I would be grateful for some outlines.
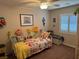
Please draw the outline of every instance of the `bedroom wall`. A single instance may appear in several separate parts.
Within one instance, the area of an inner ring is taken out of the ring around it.
[[[56,34],[63,35],[65,39],[64,44],[72,47],[76,47],[77,43],[77,33],[73,34],[65,33],[61,33],[60,30],[60,15],[63,14],[73,14],[75,8],[76,9],[78,6],[79,8],[79,5],[75,6],[73,6],[59,9],[54,10],[50,10],[49,12],[50,16],[50,24],[49,22],[50,26],[50,30],[51,28]],[[54,18],[56,18],[56,22],[54,24],[53,19]],[[55,27],[52,26],[55,25]]]
[[[0,5],[0,16],[4,16],[7,22],[7,24],[4,28],[0,28],[0,43],[5,43],[7,39],[6,40],[7,36],[7,32],[9,31],[13,31],[12,32],[19,28],[23,30],[24,31],[28,28],[33,27],[31,26],[22,26],[24,27],[20,26],[20,18],[19,14],[32,14],[34,17],[34,25],[32,26],[36,26],[40,28],[41,30],[43,28],[42,23],[42,17],[46,17],[46,25],[45,29],[47,29],[47,22],[48,16],[47,18],[48,14],[47,15],[48,12],[44,10],[40,10],[39,8],[35,8],[31,7],[30,9],[30,7],[22,6],[11,7],[7,7],[2,5]]]
[[[0,45],[2,43],[6,44],[8,49],[7,48],[8,52],[8,54],[11,50],[10,46],[11,48],[10,44],[10,40],[8,39],[7,32],[10,31],[11,31],[11,33],[15,32],[15,30],[19,28],[23,30],[23,32],[27,32],[26,31],[27,28],[31,28],[32,26],[23,26],[25,27],[20,26],[20,18],[19,14],[32,14],[34,17],[34,25],[33,26],[36,26],[40,28],[41,30],[43,28],[42,23],[41,19],[42,21],[42,17],[46,17],[46,25],[45,30],[49,29],[48,28],[48,22],[47,24],[48,20],[48,16],[47,18],[48,14],[47,15],[48,12],[44,10],[40,10],[39,8],[35,8],[31,7],[23,6],[9,7],[2,5],[0,5],[0,16],[4,16],[6,20],[7,24],[4,28],[0,28]]]

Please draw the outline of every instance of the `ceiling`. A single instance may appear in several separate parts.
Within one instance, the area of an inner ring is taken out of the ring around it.
[[[36,7],[39,7],[40,3],[39,0],[0,0],[0,4],[8,6],[12,6],[10,7],[15,6],[24,5]],[[69,6],[74,5],[75,5],[79,4],[79,0],[57,0],[59,1],[54,1],[50,3],[52,4],[49,4],[48,10],[53,9],[55,9]],[[44,0],[40,0],[42,1]],[[51,0],[47,0],[49,1]],[[28,4],[28,2],[29,2],[29,3]],[[32,2],[34,3],[31,3]]]
[[[66,7],[74,5],[79,5],[79,0],[62,0],[60,1],[59,1],[52,3],[52,6],[49,6],[48,9],[54,9]]]

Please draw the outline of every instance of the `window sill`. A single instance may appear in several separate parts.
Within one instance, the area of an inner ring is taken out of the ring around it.
[[[73,33],[69,32],[59,32],[62,34],[73,35],[77,35],[77,32],[71,32]]]

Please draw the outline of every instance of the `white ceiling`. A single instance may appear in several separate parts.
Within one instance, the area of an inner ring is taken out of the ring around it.
[[[0,0],[0,4],[8,6],[12,6],[11,7],[13,6],[24,5],[36,7],[39,7],[40,3],[39,0]],[[79,0],[61,0],[53,2],[50,4],[49,5],[48,9],[50,10],[51,9],[55,9],[69,6],[74,5],[75,5],[79,4]],[[47,0],[49,1],[51,0]],[[44,0],[42,0],[42,1],[43,1]],[[33,3],[32,4],[32,2],[33,2]]]
[[[52,5],[48,7],[49,11],[51,9],[54,9],[66,7],[74,5],[79,5],[79,0],[63,0],[65,1],[61,0],[63,1],[59,1],[52,3]]]

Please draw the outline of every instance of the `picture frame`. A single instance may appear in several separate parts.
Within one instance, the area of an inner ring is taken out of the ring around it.
[[[33,24],[33,15],[31,14],[20,14],[20,25],[23,26],[32,26]]]

